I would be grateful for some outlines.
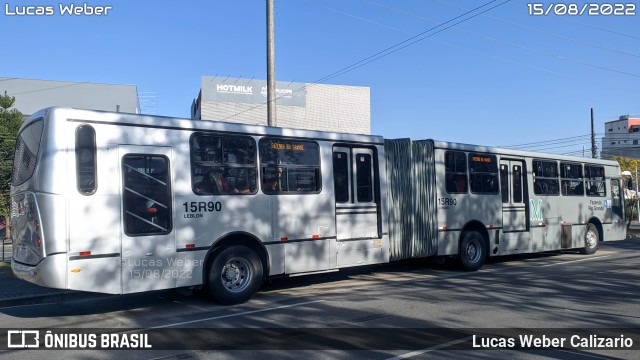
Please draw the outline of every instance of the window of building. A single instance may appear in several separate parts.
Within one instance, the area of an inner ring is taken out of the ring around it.
[[[256,146],[254,139],[248,136],[237,136],[210,134],[193,134],[190,140],[192,187],[194,193],[198,195],[223,195],[228,194],[232,195],[253,194],[257,193],[257,179]]]
[[[80,193],[84,195],[89,195],[94,194],[97,188],[96,179],[96,146],[95,131],[93,127],[88,125],[80,125],[76,131],[75,147],[76,163],[76,168],[77,188]]]
[[[469,153],[468,157],[469,179],[471,192],[478,194],[499,194],[499,188],[498,169],[496,156],[485,154]]]
[[[466,155],[464,152],[454,151],[445,152],[445,167],[446,189],[447,193],[467,193],[467,168]]]
[[[534,192],[537,195],[559,195],[558,167],[556,161],[533,160]]]
[[[168,234],[172,230],[171,211],[171,192],[169,178],[169,161],[167,157],[158,155],[128,154],[123,157],[123,167],[124,199],[123,204],[125,228],[125,233],[130,236],[137,236],[157,234]]]
[[[263,192],[268,194],[291,193],[318,193],[321,189],[321,182],[319,148],[318,144],[314,142],[301,140],[291,140],[278,138],[266,137],[259,141],[260,151]]]
[[[586,192],[587,196],[591,196],[604,197],[606,194],[606,186],[603,166],[599,166],[585,165],[585,170]]]
[[[564,163],[564,162],[560,164],[561,189],[562,195],[575,196],[584,196],[584,184],[582,168],[582,164],[572,163]]]

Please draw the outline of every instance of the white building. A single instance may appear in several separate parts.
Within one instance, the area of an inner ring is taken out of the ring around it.
[[[605,123],[605,134],[602,140],[602,149],[601,153],[603,158],[610,158],[613,156],[621,156],[640,159],[640,116],[634,116],[624,115],[615,120],[609,121]]]
[[[276,82],[276,114],[277,126],[315,130],[342,132],[364,134],[370,134],[370,87],[302,83],[286,82]],[[263,80],[208,76],[203,76],[201,89],[199,94],[192,104],[191,115],[192,119],[213,120],[252,124],[267,125],[267,82]]]
[[[131,113],[140,113],[140,107],[138,98],[137,87],[133,85],[109,84],[63,81],[0,77],[0,94],[4,95],[6,90],[7,95],[15,97],[16,101],[13,107],[22,113],[25,119],[37,111],[52,106],[60,106],[94,110],[113,111]]]

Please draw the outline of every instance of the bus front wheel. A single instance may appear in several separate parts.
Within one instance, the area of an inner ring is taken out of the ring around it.
[[[466,233],[462,241],[460,248],[460,262],[463,269],[469,271],[475,271],[479,269],[484,265],[486,258],[486,248],[484,245],[484,237],[478,231],[471,231]]]
[[[590,223],[587,226],[585,238],[585,246],[579,251],[584,254],[590,255],[594,254],[597,250],[599,245],[599,234],[598,230],[594,224]]]
[[[218,302],[227,305],[239,304],[249,300],[259,289],[261,285],[263,276],[263,270],[261,261],[255,251],[244,245],[234,245],[225,248],[218,252],[212,262],[209,270],[208,283],[208,287],[211,294]]]

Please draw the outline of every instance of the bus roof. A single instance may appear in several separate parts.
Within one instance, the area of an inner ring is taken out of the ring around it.
[[[29,120],[25,121],[25,125],[31,121],[41,117],[51,121],[74,121],[92,123],[110,124],[124,126],[159,128],[174,130],[203,131],[216,131],[250,135],[263,135],[338,141],[383,145],[384,138],[380,136],[330,132],[290,128],[274,127],[217,121],[187,119],[162,116],[111,112],[92,110],[86,110],[62,107],[50,107],[34,113]]]
[[[377,145],[384,145],[384,137],[375,135],[356,134],[321,131],[245,124],[220,121],[186,119],[164,116],[109,112],[94,110],[86,110],[62,107],[51,107],[36,112],[24,123],[23,127],[31,121],[42,117],[52,121],[72,121],[111,124],[125,126],[159,128],[194,131],[215,131],[258,136],[264,135],[336,141],[353,142]],[[436,149],[443,149],[460,150],[470,152],[482,152],[516,156],[576,162],[585,162],[613,166],[620,166],[614,161],[518,150],[487,146],[458,143],[426,139],[412,141],[432,141]]]
[[[511,149],[496,147],[475,145],[459,143],[439,141],[433,141],[434,145],[434,148],[441,149],[461,150],[471,152],[482,152],[523,157],[530,157],[542,159],[549,159],[572,162],[582,162],[605,165],[614,166],[618,167],[619,165],[616,161],[590,158],[563,155],[529,151]]]

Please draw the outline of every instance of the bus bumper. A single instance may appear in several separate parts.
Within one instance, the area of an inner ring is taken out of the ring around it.
[[[12,269],[15,276],[20,279],[40,286],[59,289],[66,289],[66,254],[59,254],[45,257],[41,262],[34,266],[25,265],[17,262],[13,259],[11,263]]]

